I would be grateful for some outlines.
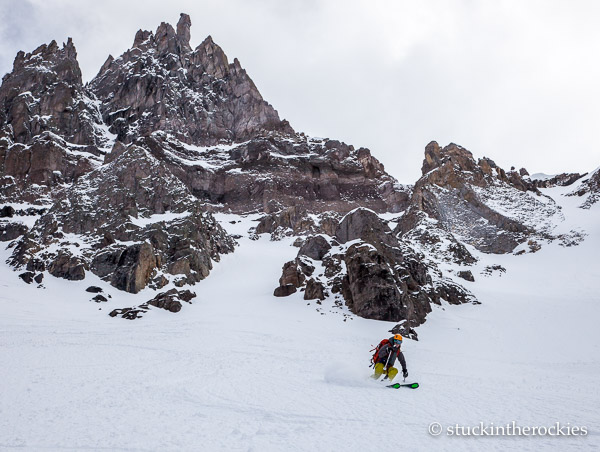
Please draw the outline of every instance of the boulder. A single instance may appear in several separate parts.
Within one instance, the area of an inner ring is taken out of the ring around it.
[[[381,249],[382,245],[394,247],[398,246],[398,241],[387,224],[374,212],[368,209],[362,208],[358,208],[344,216],[336,229],[335,237],[342,243],[358,239],[360,239]]]
[[[304,294],[304,299],[307,300],[314,300],[312,299],[325,300],[325,288],[323,284],[319,281],[315,280],[314,278],[310,278],[306,284],[306,288]]]
[[[0,218],[7,218],[13,217],[15,213],[15,209],[12,206],[8,205],[4,205],[0,210]]]
[[[86,292],[93,293],[99,293],[103,292],[103,289],[99,287],[95,286],[89,286],[86,290]]]
[[[181,301],[179,300],[178,293],[177,289],[172,289],[168,291],[159,294],[155,297],[147,302],[150,305],[167,310],[171,312],[179,312],[182,307]]]
[[[138,318],[142,318],[142,314],[147,312],[147,305],[140,305],[140,307],[134,308],[129,308],[115,309],[109,313],[109,316],[114,317],[119,316],[125,319],[133,320]]]
[[[159,293],[152,299],[136,307],[123,308],[113,310],[109,315],[113,317],[119,316],[126,319],[131,319],[142,318],[141,314],[146,313],[150,308],[152,306],[175,313],[179,312],[182,307],[182,302],[192,303],[190,300],[197,296],[195,293],[188,290],[181,291],[176,289],[171,289],[168,291]]]
[[[347,273],[343,281],[342,292],[348,306],[353,313],[365,318],[389,321],[396,321],[406,318],[402,301],[402,295],[399,289],[398,284],[384,258],[374,247],[368,244],[363,243],[353,245],[348,248],[345,258]]]
[[[297,288],[301,287],[304,283],[305,279],[305,275],[299,267],[297,261],[291,261],[284,264],[281,278],[279,279],[279,283],[281,287],[291,285]]]
[[[30,272],[25,272],[20,274],[19,273],[19,278],[20,278],[25,282],[30,285],[33,281],[34,277],[34,273]]]
[[[467,270],[463,271],[459,271],[457,274],[459,277],[468,281],[473,282],[475,281],[474,277],[471,271],[470,270]]]
[[[64,251],[60,251],[54,260],[49,264],[48,271],[52,276],[74,281],[79,280],[83,280],[85,276],[86,265],[80,257],[76,257]]]
[[[10,241],[14,240],[23,235],[27,233],[28,227],[21,223],[13,222],[0,222],[0,241]]]
[[[276,288],[274,291],[274,296],[279,297],[285,297],[290,295],[296,292],[297,290],[296,286],[292,284],[286,284]]]
[[[303,245],[300,248],[298,254],[299,256],[303,255],[316,260],[322,260],[324,256],[328,253],[331,248],[331,244],[329,242],[323,235],[318,235],[307,238]]]

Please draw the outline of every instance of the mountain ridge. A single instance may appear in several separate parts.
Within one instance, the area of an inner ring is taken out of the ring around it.
[[[468,149],[453,143],[441,148],[436,141],[426,145],[421,176],[413,185],[401,185],[369,151],[336,140],[311,138],[294,130],[263,97],[236,57],[232,63],[209,35],[194,49],[189,45],[191,18],[182,13],[176,27],[162,22],[155,31],[138,30],[131,48],[116,58],[110,55],[92,80],[84,85],[71,38],[60,49],[54,41],[27,54],[20,52],[0,88],[0,196],[7,219],[0,222],[1,237],[12,248],[11,265],[26,271],[22,280],[42,279],[44,274],[71,280],[82,280],[91,272],[126,293],[190,287],[209,276],[210,270],[221,254],[235,251],[235,241],[215,219],[213,213],[260,214],[257,225],[245,233],[253,239],[267,233],[274,242],[292,235],[299,250],[295,259],[284,264],[275,296],[288,296],[300,290],[307,301],[330,298],[367,318],[399,322],[395,330],[416,338],[414,328],[422,324],[434,304],[480,303],[467,287],[476,280],[470,268],[478,262],[477,253],[510,254],[533,253],[552,241],[572,247],[586,239],[584,231],[553,232],[564,219],[559,205],[540,188],[577,185],[574,195],[585,197],[582,206],[592,206],[599,190],[596,173],[580,185],[581,174],[563,174],[543,181],[530,178],[526,169],[505,171],[488,158],[476,159]],[[38,205],[25,223],[19,219],[17,204]],[[150,305],[171,306],[171,296],[157,294]],[[502,272],[501,265],[488,270]]]

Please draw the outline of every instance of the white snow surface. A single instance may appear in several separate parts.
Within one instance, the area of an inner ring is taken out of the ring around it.
[[[588,235],[578,247],[563,247],[555,242],[523,256],[478,254],[480,261],[472,268],[476,283],[463,282],[483,304],[436,307],[418,331],[420,341],[404,340],[410,382],[418,381],[421,388],[391,390],[370,379],[369,351],[395,324],[348,316],[348,311],[304,301],[300,292],[287,298],[272,297],[283,263],[297,255],[291,238],[272,243],[265,234],[257,242],[246,238],[255,217],[216,216],[230,232],[244,235],[235,253],[223,256],[206,279],[192,288],[198,296],[177,314],[155,308],[136,321],[108,317],[110,310],[139,304],[155,296],[149,288],[136,295],[120,292],[89,273],[84,281],[72,282],[45,275],[42,288],[24,284],[4,262],[12,250],[0,252],[0,363],[0,450],[322,451],[411,450],[588,450],[600,448],[600,342],[597,335],[600,316],[600,205],[578,210],[579,199],[561,196],[567,188],[542,190],[561,204],[565,218],[559,228],[581,227]],[[514,421],[521,427],[564,425],[587,427],[588,436],[455,437],[445,434],[450,426],[505,425]],[[97,284],[113,297],[106,303],[95,304],[84,288]],[[491,263],[505,266],[506,273],[483,277],[480,272]],[[439,422],[445,433],[436,437],[427,432],[430,423]]]
[[[190,215],[190,212],[175,213],[173,212],[166,212],[162,214],[154,214],[148,217],[143,217],[135,218],[130,215],[130,222],[140,227],[144,227],[150,224],[161,222],[168,222],[173,220],[180,219],[184,218]]]

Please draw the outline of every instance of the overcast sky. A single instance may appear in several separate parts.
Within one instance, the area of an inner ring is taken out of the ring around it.
[[[319,0],[142,0],[0,0],[0,73],[10,72],[17,50],[32,51],[36,46],[54,39],[61,43],[73,36],[85,82],[92,78],[110,53],[116,57],[130,47],[137,29],[155,30],[162,20],[175,25],[181,11],[190,14],[192,21],[192,48],[210,34],[232,61],[237,57],[264,96],[296,130],[315,136],[340,139],[357,147],[366,146],[400,182],[413,183],[420,175],[424,146],[433,139],[444,145],[455,142],[469,149],[476,158],[486,155],[505,168],[525,166],[531,173],[586,172],[600,166],[600,153],[596,144],[600,121],[600,1],[400,0],[385,1]]]

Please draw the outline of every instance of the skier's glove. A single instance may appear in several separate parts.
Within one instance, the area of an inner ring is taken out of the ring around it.
[[[403,369],[403,376],[405,379],[408,375],[408,371],[405,369]]]

